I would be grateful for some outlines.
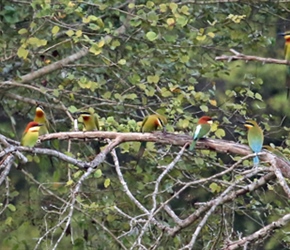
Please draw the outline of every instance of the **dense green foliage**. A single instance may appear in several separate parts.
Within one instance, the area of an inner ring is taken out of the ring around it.
[[[229,50],[234,49],[245,54],[283,59],[283,38],[276,37],[276,33],[287,28],[288,9],[281,4],[265,2],[255,3],[224,3],[208,4],[204,1],[174,1],[128,1],[124,3],[115,0],[105,1],[32,0],[31,2],[2,0],[0,14],[0,67],[1,117],[0,134],[19,141],[26,123],[33,119],[36,103],[41,103],[46,111],[51,124],[50,132],[71,130],[73,120],[70,114],[78,110],[92,108],[98,115],[102,131],[138,132],[143,117],[156,111],[168,117],[167,131],[182,134],[192,134],[199,117],[205,114],[217,119],[209,137],[230,140],[246,144],[246,130],[239,122],[249,118],[255,119],[264,130],[266,144],[273,143],[288,155],[290,120],[289,102],[286,98],[285,79],[285,66],[241,61],[216,61],[215,57],[224,54],[230,54]],[[135,158],[141,142],[120,143],[117,153],[124,179],[134,198],[150,211],[155,201],[159,210],[149,222],[148,217],[128,195],[115,169],[111,155],[82,183],[81,190],[77,193],[74,212],[70,215],[69,203],[73,198],[73,189],[85,172],[72,164],[44,154],[24,153],[30,162],[24,165],[16,158],[12,168],[0,187],[0,241],[1,249],[48,249],[65,249],[121,249],[141,249],[141,244],[148,249],[178,249],[188,244],[200,220],[195,221],[171,235],[151,221],[156,220],[167,227],[177,226],[176,220],[161,205],[166,202],[180,219],[185,219],[212,199],[216,198],[233,183],[241,179],[233,189],[238,190],[260,177],[263,173],[243,179],[243,171],[252,167],[252,159],[244,160],[237,169],[202,183],[197,181],[223,171],[242,157],[235,155],[206,150],[186,151],[170,173],[160,181],[158,195],[154,196],[155,185],[165,166],[171,163],[181,149],[173,146],[149,142],[141,162],[137,167]],[[228,239],[233,241],[252,233],[289,212],[289,200],[274,178],[262,187],[222,204],[211,214],[195,242],[194,249],[221,249]],[[45,142],[40,147],[57,150],[82,161],[89,161],[95,157],[96,142],[78,141],[71,142],[54,140],[49,144]],[[253,243],[249,249],[290,249],[290,239],[286,227],[261,240]],[[58,61],[80,53],[84,53],[66,64],[56,66],[56,70],[49,70],[49,66]],[[44,69],[38,76],[31,75],[39,69]],[[142,233],[146,220],[151,225]],[[1,140],[2,151],[6,147]],[[0,169],[4,175],[4,164]],[[67,215],[71,220],[67,226]],[[201,212],[200,219],[205,217]]]

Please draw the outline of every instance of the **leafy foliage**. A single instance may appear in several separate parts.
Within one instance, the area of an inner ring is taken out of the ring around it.
[[[283,5],[268,2],[252,3],[228,3],[206,4],[206,2],[130,1],[123,3],[119,1],[46,1],[34,0],[30,2],[3,0],[0,13],[1,79],[1,134],[19,141],[25,123],[33,119],[35,103],[42,103],[52,124],[51,132],[72,130],[73,122],[71,113],[81,109],[91,108],[98,114],[101,131],[138,132],[144,116],[156,112],[167,115],[168,120],[167,131],[182,134],[191,134],[199,117],[206,113],[217,120],[212,129],[210,138],[227,139],[246,144],[245,129],[238,123],[250,117],[256,119],[264,129],[266,144],[274,143],[288,156],[289,150],[283,148],[289,145],[288,104],[285,95],[283,66],[255,63],[215,61],[215,56],[226,53],[232,48],[242,53],[282,58],[282,45],[280,41],[275,42],[279,24],[288,17]],[[15,157],[14,164],[18,169],[12,168],[2,184],[0,214],[2,222],[0,226],[1,234],[0,244],[8,249],[22,249],[26,248],[53,249],[74,246],[74,249],[110,249],[138,247],[142,244],[144,248],[177,249],[187,245],[200,222],[198,218],[184,227],[177,224],[175,214],[181,221],[200,209],[200,219],[203,215],[202,206],[218,197],[231,186],[233,194],[261,177],[253,174],[246,178],[243,171],[251,166],[251,159],[244,160],[237,169],[218,175],[238,160],[241,156],[223,154],[205,149],[191,153],[186,151],[171,171],[161,178],[165,166],[170,165],[180,151],[177,147],[149,142],[141,163],[137,166],[135,157],[140,146],[140,142],[127,142],[119,145],[117,155],[121,168],[121,175],[115,167],[115,160],[110,155],[82,183],[81,189],[75,195],[73,191],[87,171],[51,155],[26,153],[29,163],[24,165]],[[227,240],[233,241],[250,234],[288,213],[288,199],[275,180],[269,178],[267,185],[258,186],[253,192],[245,193],[217,206],[195,241],[195,249],[221,249]],[[57,150],[82,162],[94,159],[98,146],[103,150],[106,146],[106,142],[76,141],[61,141],[55,140],[41,147]],[[259,245],[266,249],[288,249],[290,242],[289,237],[280,229],[266,240],[254,242],[251,249]],[[179,228],[171,234],[161,227]],[[136,204],[128,194],[128,190],[142,206]],[[74,210],[70,215],[70,203],[74,199]],[[147,212],[155,209],[153,219]],[[121,176],[128,187],[126,192]],[[1,140],[2,150],[6,147]]]

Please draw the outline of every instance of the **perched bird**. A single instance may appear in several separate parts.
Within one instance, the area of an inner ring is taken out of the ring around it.
[[[37,105],[34,118],[34,122],[44,125],[40,127],[39,134],[39,135],[43,135],[48,133],[49,123],[46,117],[46,115],[42,106],[38,105]]]
[[[33,147],[34,147],[37,142],[39,134],[40,129],[43,124],[40,124],[36,122],[32,121],[33,122],[29,122],[24,131],[22,136],[21,143],[22,146]]]
[[[165,116],[157,114],[152,114],[154,115],[149,115],[144,118],[141,126],[141,130],[140,130],[142,133],[155,131],[159,128],[165,129],[165,125],[167,124],[167,120]]]
[[[140,132],[144,133],[148,132],[152,132],[158,130],[158,128],[161,128],[165,133],[165,126],[167,123],[167,119],[165,116],[158,114],[151,114],[153,115],[149,115],[144,118],[141,127]],[[144,153],[146,146],[146,142],[141,142],[141,144],[137,157],[137,164]]]
[[[248,129],[248,133],[247,137],[248,139],[248,143],[250,147],[254,153],[258,153],[261,152],[263,144],[264,138],[262,129],[260,128],[256,122],[257,121],[249,120],[245,122],[244,126]],[[256,166],[259,164],[259,160],[258,156],[256,156],[253,158],[254,166]]]
[[[204,136],[210,131],[211,127],[211,126],[213,122],[212,118],[208,116],[202,116],[198,121],[193,137],[193,141],[190,146],[189,149],[190,151],[194,150],[197,141]]]
[[[283,36],[285,40],[284,51],[284,56],[286,61],[290,62],[290,31],[287,31],[283,33],[278,34],[282,36]],[[289,98],[290,86],[290,66],[288,65],[287,64],[286,77],[286,81],[287,95],[287,99]]]
[[[86,111],[82,111],[80,112],[76,112],[75,114],[82,118],[84,125],[84,130],[87,131],[100,130],[97,114],[92,112]]]

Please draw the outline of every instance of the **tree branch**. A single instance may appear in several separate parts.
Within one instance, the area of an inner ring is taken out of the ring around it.
[[[157,132],[149,133],[136,133],[138,132],[125,133],[105,131],[83,131],[79,132],[65,132],[53,133],[38,137],[42,141],[54,139],[65,140],[71,139],[80,140],[90,139],[92,140],[97,138],[102,139],[106,138],[111,139],[115,139],[118,137],[117,143],[113,145],[114,147],[121,143],[125,142],[134,141],[146,141],[158,143],[163,144],[170,144],[176,146],[183,146],[192,142],[192,136],[184,134],[178,134]],[[196,149],[208,149],[216,151],[216,152],[229,153],[240,155],[248,155],[252,153],[249,147],[235,142],[225,140],[217,139],[201,139],[197,142]],[[285,177],[290,177],[290,164],[284,160],[266,150],[261,151],[264,152],[258,154],[262,160],[266,162],[270,162],[275,159],[277,167],[279,168]],[[253,153],[252,156],[256,156]]]
[[[264,63],[277,64],[290,65],[290,62],[286,60],[270,58],[266,58],[257,56],[247,55],[240,53],[233,49],[230,49],[230,53],[231,52],[235,55],[228,56],[230,55],[224,55],[216,57],[215,58],[216,61],[222,61],[226,60],[226,61],[230,62],[234,60],[254,61],[258,61]]]
[[[281,227],[286,225],[290,220],[290,214],[286,214],[286,215],[279,219],[280,220],[275,221],[268,225],[264,227],[252,234],[239,240],[232,242],[227,243],[222,249],[223,250],[232,250],[240,248],[245,245],[252,241],[264,238],[271,235],[270,233],[274,230]]]

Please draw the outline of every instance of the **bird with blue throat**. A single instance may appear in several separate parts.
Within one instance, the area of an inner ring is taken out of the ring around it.
[[[34,122],[41,124],[43,124],[42,125],[39,131],[39,135],[49,134],[48,133],[49,123],[46,117],[46,115],[42,106],[41,105],[37,105],[36,107],[34,119]]]
[[[36,144],[38,139],[40,128],[44,125],[33,121],[28,123],[23,133],[20,145],[30,147],[34,147]]]
[[[198,120],[197,125],[193,136],[193,140],[189,148],[190,151],[193,151],[195,148],[197,141],[206,135],[210,131],[211,127],[211,126],[213,122],[212,118],[208,116],[203,116]]]
[[[287,31],[283,33],[279,33],[279,35],[284,37],[285,42],[284,49],[284,57],[289,63],[290,61],[290,31]],[[287,65],[286,74],[286,79],[285,79],[287,91],[287,99],[289,98],[290,88],[290,65]]]
[[[264,138],[263,132],[261,128],[259,126],[256,121],[252,120],[247,120],[244,124],[244,125],[248,130],[248,132],[247,137],[249,146],[253,152],[257,154],[257,153],[261,152],[263,144]],[[259,164],[259,157],[257,156],[256,155],[253,159],[254,166],[257,167]]]
[[[141,127],[140,132],[145,133],[156,131],[161,128],[164,133],[165,131],[165,126],[167,123],[167,119],[165,116],[158,114],[151,114],[153,115],[149,115],[144,118]],[[137,155],[137,162],[138,164],[140,160],[144,153],[146,146],[147,142],[141,142],[141,147],[140,145],[139,151]]]

